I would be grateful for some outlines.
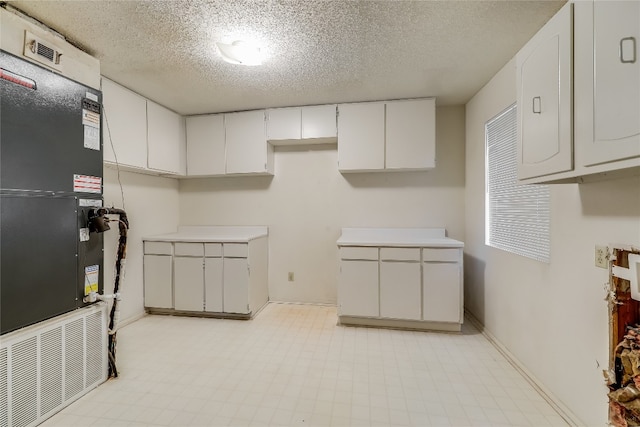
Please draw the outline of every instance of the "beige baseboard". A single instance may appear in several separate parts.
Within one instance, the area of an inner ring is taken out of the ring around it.
[[[577,427],[585,424],[565,405],[550,392],[522,363],[488,330],[484,326],[473,314],[465,309],[465,318],[469,320],[482,334],[509,362],[542,397],[546,402],[550,404],[559,415],[571,426]]]

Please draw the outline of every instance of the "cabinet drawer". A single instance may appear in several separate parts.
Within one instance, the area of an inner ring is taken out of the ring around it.
[[[204,252],[204,245],[201,243],[175,243],[175,256],[203,256]]]
[[[380,259],[384,261],[420,261],[420,248],[380,248]]]
[[[222,257],[222,244],[220,243],[206,243],[204,248],[206,257]]]
[[[248,244],[244,243],[225,243],[223,249],[224,257],[246,258],[248,255]]]
[[[144,241],[144,254],[165,255],[172,255],[172,243],[168,242],[156,242]]]
[[[460,262],[460,249],[445,249],[427,248],[423,248],[423,260],[426,261],[452,262]]]
[[[340,250],[340,259],[363,260],[378,260],[378,247],[341,247]]]

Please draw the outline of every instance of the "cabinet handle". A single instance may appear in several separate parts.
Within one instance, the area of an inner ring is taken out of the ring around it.
[[[619,56],[622,63],[636,63],[636,41],[635,37],[625,37],[620,40]]]
[[[533,98],[533,102],[532,107],[534,115],[535,114],[540,114],[541,112],[541,97],[539,96],[537,96]]]

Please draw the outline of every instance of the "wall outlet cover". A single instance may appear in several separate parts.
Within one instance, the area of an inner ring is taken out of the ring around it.
[[[609,258],[608,253],[608,248],[605,246],[595,245],[595,266],[600,268],[607,269],[608,267],[608,262]]]

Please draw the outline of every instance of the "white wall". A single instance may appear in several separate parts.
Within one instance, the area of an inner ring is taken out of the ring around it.
[[[485,246],[484,225],[484,123],[516,101],[515,66],[512,60],[466,105],[466,178],[465,209],[466,236],[465,257],[465,305],[485,326],[544,386],[586,425],[605,425],[607,418],[607,398],[602,373],[608,364],[608,321],[604,285],[608,280],[608,271],[594,267],[594,245],[614,242],[640,244],[640,178],[630,178],[587,184],[551,185],[551,260],[548,265]]]
[[[122,192],[119,184],[117,171],[104,167],[104,204],[108,207],[124,208],[130,223],[127,248],[125,276],[121,284],[122,299],[120,303],[121,321],[133,320],[144,314],[143,289],[143,273],[142,262],[143,258],[142,237],[175,231],[179,221],[178,196],[178,180],[121,171]],[[105,294],[113,291],[117,243],[119,234],[117,225],[113,223],[109,231],[105,232],[104,257],[104,266]],[[122,200],[122,193],[124,193],[124,207]]]
[[[451,237],[464,241],[464,107],[459,107],[437,108],[437,166],[435,170],[423,172],[340,174],[337,169],[337,151],[335,145],[292,147],[277,147],[275,154],[275,177],[239,177],[184,180],[180,182],[180,217],[182,225],[267,225],[269,229],[269,285],[270,299],[276,301],[336,303],[337,257],[336,241],[342,227],[366,226],[377,227],[446,227]],[[288,283],[287,272],[294,272],[295,280]]]

